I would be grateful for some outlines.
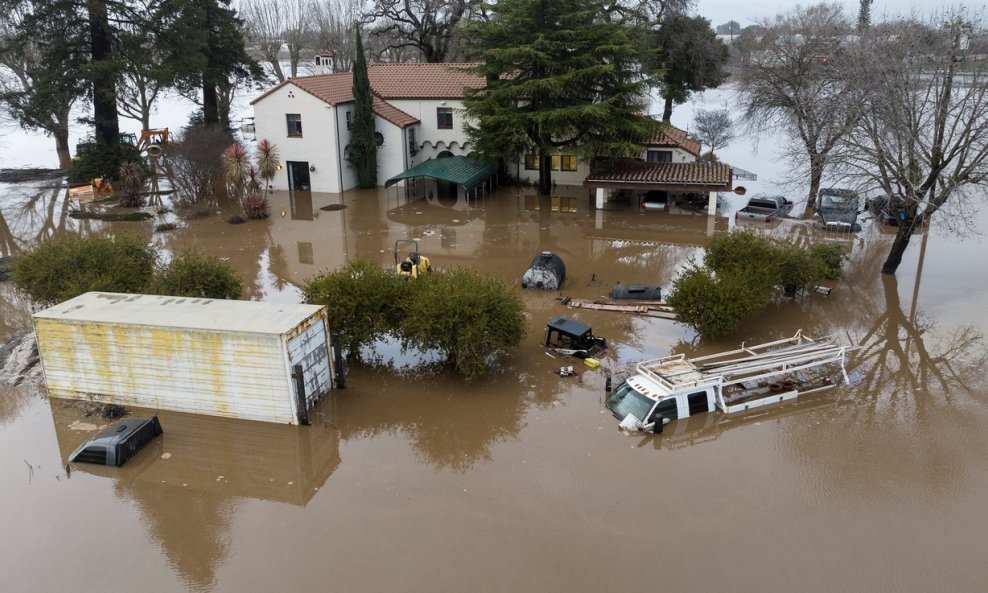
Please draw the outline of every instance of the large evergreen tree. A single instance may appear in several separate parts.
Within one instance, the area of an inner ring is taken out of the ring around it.
[[[178,87],[188,96],[201,98],[204,124],[229,125],[228,107],[221,99],[235,81],[262,77],[262,72],[257,64],[246,52],[241,22],[227,0],[161,0],[157,4],[156,17],[165,31],[162,47],[169,53],[168,66],[175,70]]]
[[[47,20],[36,23],[29,29],[23,23],[25,18],[33,19],[29,4],[22,1],[9,6],[0,1],[0,7],[7,8],[7,20],[0,23],[0,107],[25,129],[40,130],[54,137],[60,168],[69,169],[72,164],[69,142],[70,113],[74,103],[86,94],[87,84],[82,75],[82,70],[88,58],[88,50],[80,43],[79,24],[72,19]],[[59,69],[52,69],[49,64],[59,64]]]
[[[661,27],[652,33],[655,46],[659,49],[658,62],[653,64],[660,76],[660,87],[664,100],[663,121],[670,121],[674,104],[686,103],[692,93],[719,86],[728,76],[724,69],[729,57],[729,48],[718,40],[708,20],[700,16],[692,17],[672,12],[663,19]]]
[[[599,0],[500,0],[491,7],[490,19],[473,25],[469,34],[473,49],[485,62],[475,70],[486,78],[486,88],[468,92],[465,102],[467,131],[479,153],[488,158],[516,157],[523,153],[536,153],[539,165],[539,195],[549,195],[551,188],[551,156],[564,148],[588,160],[601,156],[628,156],[640,154],[641,144],[658,123],[642,115],[646,102],[647,83],[637,62],[643,31],[607,12],[609,5]]]
[[[372,104],[373,98],[370,85],[362,41],[359,29],[356,29],[356,36],[352,91],[354,96],[354,117],[351,132],[348,159],[357,170],[358,188],[372,188],[377,186],[377,145],[375,135],[375,117]]]

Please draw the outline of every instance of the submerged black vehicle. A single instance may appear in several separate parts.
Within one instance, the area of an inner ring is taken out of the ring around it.
[[[816,203],[816,215],[823,227],[827,230],[849,232],[856,232],[861,230],[861,226],[858,220],[858,216],[861,212],[860,205],[860,199],[857,192],[849,189],[828,188],[820,190]]]
[[[557,352],[574,356],[578,358],[592,358],[606,349],[606,340],[601,337],[595,337],[590,326],[561,316],[549,321],[546,329],[545,346]]]
[[[68,458],[69,462],[91,463],[101,465],[120,467],[130,458],[164,432],[156,415],[150,418],[128,418],[115,423],[78,447]]]

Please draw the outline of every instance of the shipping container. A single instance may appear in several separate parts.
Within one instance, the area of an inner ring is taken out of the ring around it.
[[[306,424],[309,408],[333,387],[334,369],[325,307],[313,305],[91,292],[69,300],[32,315],[49,396],[227,417],[295,424]],[[293,371],[300,365],[301,377]]]

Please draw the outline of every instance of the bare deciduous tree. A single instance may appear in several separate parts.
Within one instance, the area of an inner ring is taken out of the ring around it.
[[[284,2],[273,0],[249,0],[243,3],[241,14],[244,18],[246,27],[246,39],[250,49],[263,61],[269,64],[275,77],[281,82],[286,79],[279,57],[283,45],[287,48],[291,78],[298,75],[298,68],[303,50],[310,46],[314,37],[314,19],[313,6],[310,0],[288,0]]]
[[[351,71],[354,57],[354,35],[356,24],[360,21],[359,6],[356,0],[319,0],[314,6],[315,29],[317,50],[328,50],[334,54],[333,65],[335,71]]]
[[[457,44],[456,38],[462,34],[461,24],[470,19],[473,12],[479,8],[480,0],[375,0],[371,9],[364,14],[363,20],[370,28],[371,34],[382,37],[383,49],[407,47],[417,49],[425,62],[445,62],[458,57],[452,54],[452,50]]]
[[[733,125],[729,110],[725,108],[717,110],[697,110],[694,117],[692,133],[703,144],[709,146],[710,154],[714,155],[715,151],[728,145],[735,137]]]
[[[760,44],[740,73],[739,99],[748,125],[754,129],[766,128],[780,130],[795,140],[805,152],[809,166],[808,173],[809,181],[808,202],[814,203],[831,152],[841,138],[849,132],[858,117],[854,86],[843,75],[844,46],[852,41],[849,35],[853,28],[837,4],[820,4],[806,8],[797,8],[762,24],[765,30]]]
[[[851,133],[843,139],[838,161],[842,172],[867,186],[880,188],[890,199],[891,209],[898,219],[898,231],[881,272],[894,274],[917,224],[942,208],[953,197],[955,203],[963,203],[971,194],[988,189],[988,63],[974,53],[976,45],[968,40],[977,25],[958,13],[947,13],[928,24],[900,21],[873,27],[860,45],[848,74],[862,93],[862,115]],[[949,216],[942,219],[950,226]]]

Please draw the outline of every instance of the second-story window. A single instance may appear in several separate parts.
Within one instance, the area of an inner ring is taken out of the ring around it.
[[[448,107],[439,107],[437,110],[437,127],[440,129],[453,129],[453,109]]]
[[[345,115],[346,119],[346,128],[347,130],[351,130],[353,125],[353,113],[351,110],[347,110]]]
[[[300,114],[286,114],[287,131],[288,137],[302,137],[302,123]]]
[[[415,128],[409,127],[407,133],[409,152],[410,156],[415,156],[418,152],[417,142],[416,141]]]

